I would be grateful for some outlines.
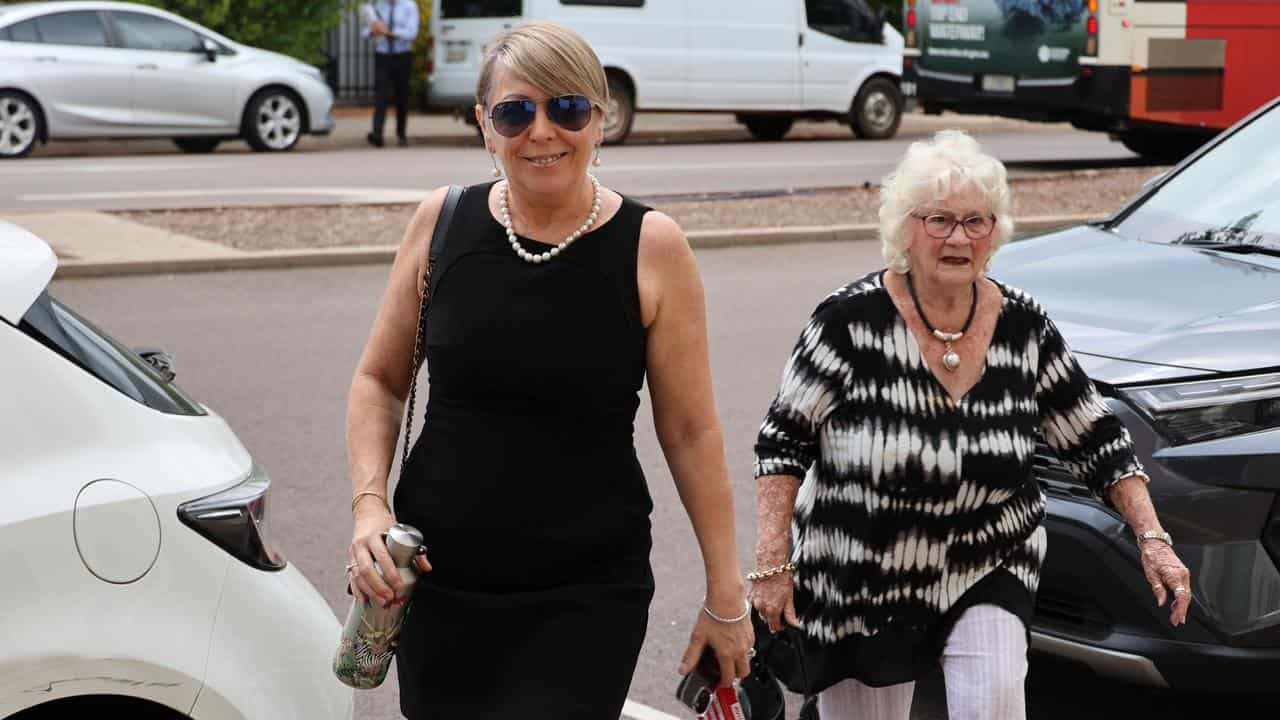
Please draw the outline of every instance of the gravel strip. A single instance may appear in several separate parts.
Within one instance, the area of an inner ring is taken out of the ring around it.
[[[398,244],[416,205],[397,204],[142,211],[119,212],[118,216],[157,228],[245,250],[258,250]],[[879,200],[877,187],[866,187],[804,192],[763,197],[683,200],[646,199],[647,203],[673,217],[686,231],[863,223],[875,223]],[[1139,190],[1143,182],[1166,167],[1142,167],[1099,170],[1086,170],[1047,177],[1010,179],[1015,217],[1066,214],[1108,214]]]

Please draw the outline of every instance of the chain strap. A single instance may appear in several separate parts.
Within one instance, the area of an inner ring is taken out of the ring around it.
[[[404,438],[400,471],[400,481],[404,481],[411,445],[411,432],[415,411],[417,378],[422,360],[422,345],[424,341],[426,313],[430,298],[430,279],[433,273],[436,262],[434,258],[429,258],[427,270],[423,278],[421,301],[419,307],[418,320],[410,376],[410,386],[407,411],[405,422]]]

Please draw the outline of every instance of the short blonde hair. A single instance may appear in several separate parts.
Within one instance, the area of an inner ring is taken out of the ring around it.
[[[989,204],[996,221],[992,234],[990,254],[994,254],[1013,235],[1013,223],[1010,216],[1011,200],[1006,168],[999,160],[983,152],[978,142],[961,130],[945,130],[937,132],[931,140],[912,143],[894,172],[882,180],[879,228],[883,256],[890,271],[905,274],[909,268],[907,254],[909,243],[911,214],[927,202],[940,200],[969,187],[977,189]]]
[[[518,78],[554,96],[569,94],[582,94],[603,112],[607,110],[609,95],[606,74],[595,52],[583,37],[573,30],[552,22],[536,21],[521,24],[495,38],[486,49],[480,70],[476,94],[478,104],[487,109],[497,63],[501,63]]]

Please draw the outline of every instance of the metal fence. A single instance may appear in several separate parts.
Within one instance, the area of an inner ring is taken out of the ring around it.
[[[374,98],[374,49],[372,40],[360,37],[361,24],[356,9],[344,13],[340,25],[329,32],[324,45],[324,51],[330,60],[325,72],[329,82],[339,100],[356,101],[368,101]]]

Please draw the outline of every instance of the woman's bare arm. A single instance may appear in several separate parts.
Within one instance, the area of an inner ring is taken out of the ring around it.
[[[356,520],[356,531],[351,550],[358,572],[352,591],[360,593],[369,591],[386,599],[397,589],[387,584],[372,566],[391,567],[391,560],[378,536],[394,521],[388,503],[387,482],[400,429],[404,400],[407,395],[420,300],[420,279],[426,267],[426,251],[446,190],[442,188],[431,193],[419,206],[405,233],[393,263],[386,289],[350,386],[346,430],[352,498],[363,492],[376,493],[382,500],[366,495],[359,497],[353,510]],[[397,573],[387,573],[394,585],[400,583]]]
[[[722,433],[713,395],[707,339],[705,297],[695,257],[682,231],[669,217],[650,211],[643,221],[639,263],[643,318],[648,329],[646,361],[656,432],[702,552],[706,581],[706,606],[721,616],[735,617],[744,611],[744,588],[737,556],[732,499]],[[712,622],[702,613],[682,663],[682,671],[690,669],[707,641],[716,649],[726,679],[747,674],[745,653],[751,642],[749,623],[741,622],[730,625]]]

